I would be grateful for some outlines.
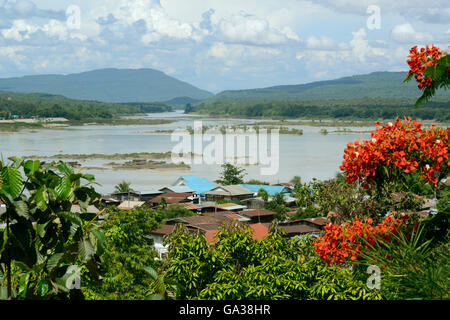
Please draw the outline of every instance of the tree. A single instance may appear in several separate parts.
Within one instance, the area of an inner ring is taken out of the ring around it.
[[[265,189],[262,188],[258,190],[257,196],[262,198],[265,202],[268,202],[269,196],[269,195]]]
[[[407,62],[410,67],[410,71],[407,74],[407,78],[403,81],[408,82],[414,77],[418,83],[418,89],[423,91],[422,96],[416,102],[416,107],[430,100],[435,94],[437,90],[441,88],[446,89],[450,88],[450,58],[446,52],[442,52],[440,48],[433,46],[427,46],[419,51],[416,46],[411,48],[409,58]]]
[[[165,197],[162,197],[160,203],[160,205],[164,210],[167,206],[167,199],[166,201]]]
[[[0,161],[0,198],[6,205],[6,213],[0,217],[0,222],[6,225],[5,229],[0,229],[0,298],[38,298],[43,299],[71,297],[72,280],[82,268],[94,278],[98,277],[98,257],[103,252],[104,236],[100,231],[96,222],[97,215],[87,213],[87,206],[101,197],[90,185],[95,182],[94,176],[75,172],[69,165],[63,162],[53,162],[43,168],[38,160],[25,160],[21,158],[9,158],[13,162],[8,165]],[[74,203],[80,205],[82,213],[70,212]],[[88,183],[83,186],[82,181]],[[25,179],[21,172],[25,173]]]
[[[157,266],[156,258],[157,254],[153,246],[153,240],[148,236],[152,231],[158,228],[162,218],[159,212],[145,207],[137,207],[131,210],[121,210],[113,206],[106,208],[107,215],[101,227],[102,231],[105,235],[105,251],[100,258],[102,281],[92,280],[89,273],[84,275],[83,282],[90,284],[83,288],[84,295],[90,299],[126,300],[145,299],[150,295],[155,293],[153,285],[154,280],[144,268]]]
[[[168,259],[164,265],[165,277],[181,284],[179,299],[199,299],[232,300],[243,299],[256,300],[299,299],[380,299],[378,292],[368,290],[364,281],[354,280],[352,270],[336,266],[329,267],[315,254],[309,240],[287,239],[275,223],[271,225],[269,235],[261,240],[253,240],[252,230],[248,225],[230,221],[220,226],[215,238],[216,242],[209,246],[204,235],[200,233],[191,233],[181,224],[177,226],[175,231],[166,240],[169,245]]]
[[[301,184],[301,177],[299,176],[295,176],[289,181],[294,184],[294,186],[302,185]]]
[[[191,113],[193,111],[193,107],[192,107],[191,103],[187,103],[185,107],[185,109],[184,113],[187,114]]]
[[[284,195],[282,193],[278,193],[274,196],[273,196],[271,200],[266,204],[265,209],[273,211],[278,213],[275,217],[275,218],[281,221],[284,221],[287,217],[287,213],[289,210],[286,206],[284,199]]]
[[[131,187],[131,182],[121,181],[123,182],[121,182],[115,186],[115,192],[120,193],[126,193],[132,191]]]
[[[224,185],[228,185],[243,184],[243,179],[246,174],[245,169],[241,168],[240,168],[229,163],[226,163],[221,166],[222,168],[221,178],[215,182]]]
[[[388,123],[382,127],[377,121],[377,129],[371,133],[371,140],[359,141],[348,144],[344,152],[344,160],[340,168],[346,173],[348,183],[361,182],[366,189],[375,184],[377,190],[377,196],[381,195],[384,186],[392,181],[407,183],[407,177],[418,174],[437,191],[440,180],[446,177],[449,171],[448,153],[450,129],[446,129],[435,127],[423,129],[421,124],[410,119],[402,121],[398,117],[395,123]]]

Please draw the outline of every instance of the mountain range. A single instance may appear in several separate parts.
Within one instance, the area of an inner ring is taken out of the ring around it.
[[[152,69],[101,69],[81,73],[65,75],[39,75],[0,79],[0,90],[25,93],[45,93],[64,96],[73,99],[118,103],[141,102],[163,102],[182,97],[186,97],[196,101],[205,99],[214,95],[207,91],[199,89],[192,85],[169,76],[160,71]]]
[[[282,85],[256,89],[238,90],[229,90],[214,94],[177,79],[157,70],[151,69],[101,69],[81,73],[65,75],[39,75],[0,79],[0,90],[25,93],[44,93],[64,96],[73,99],[120,103],[163,102],[172,106],[180,106],[188,103],[195,104],[199,102],[207,104],[216,102],[237,101],[305,101],[335,99],[392,98],[402,98],[417,99],[421,94],[415,82],[403,83],[406,72],[375,72],[368,74],[345,77],[334,80],[319,81],[295,85]],[[437,97],[450,98],[450,92],[441,90],[437,92]]]

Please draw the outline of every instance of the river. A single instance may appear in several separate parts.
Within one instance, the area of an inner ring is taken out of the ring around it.
[[[36,130],[25,130],[15,133],[0,133],[0,150],[4,158],[12,156],[27,156],[34,155],[49,156],[57,154],[86,154],[99,153],[104,154],[146,152],[168,152],[178,143],[171,140],[171,134],[155,134],[155,130],[171,130],[188,126],[194,127],[194,120],[202,120],[203,125],[229,125],[227,126],[256,122],[251,119],[214,119],[205,117],[185,116],[180,112],[171,113],[150,114],[146,117],[153,118],[174,119],[174,123],[157,125],[119,126],[95,125]],[[247,173],[246,180],[255,179],[266,181],[271,183],[286,182],[296,175],[301,177],[305,183],[313,178],[325,179],[334,177],[337,172],[342,161],[343,152],[348,142],[360,139],[367,139],[371,136],[367,131],[376,127],[356,127],[350,129],[363,132],[320,134],[321,126],[301,126],[297,125],[292,127],[303,129],[303,135],[279,135],[279,170],[273,175],[261,175],[261,165],[243,165]],[[191,170],[83,170],[84,172],[94,174],[100,186],[95,186],[98,191],[105,194],[113,191],[115,185],[124,180],[131,182],[132,188],[136,190],[150,190],[172,184],[180,175],[195,175],[208,178],[213,181],[220,177],[220,164],[203,164],[191,164]],[[87,161],[79,161],[83,166],[96,167],[102,166],[111,160],[91,160]],[[330,132],[339,128],[323,127]]]

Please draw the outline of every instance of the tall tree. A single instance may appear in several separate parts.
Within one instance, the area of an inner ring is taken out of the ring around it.
[[[221,176],[219,180],[216,180],[217,183],[224,185],[231,185],[240,184],[244,183],[243,179],[246,174],[245,169],[235,166],[229,163],[226,163],[221,166],[222,167],[222,171]]]
[[[115,186],[115,192],[122,193],[124,193],[132,191],[131,187],[131,182],[123,181],[121,182]]]

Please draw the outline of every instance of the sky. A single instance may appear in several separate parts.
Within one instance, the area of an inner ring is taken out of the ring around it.
[[[149,68],[161,70],[169,75],[215,93],[225,90],[256,88],[286,84],[298,84],[378,71],[404,71],[408,69],[406,61],[410,48],[415,45],[435,44],[447,51],[450,42],[450,1],[446,0],[282,0],[56,0],[0,0],[0,78],[37,74],[68,74],[104,68]]]

